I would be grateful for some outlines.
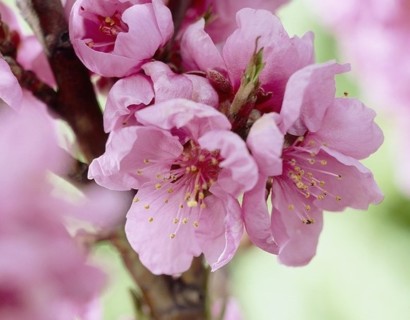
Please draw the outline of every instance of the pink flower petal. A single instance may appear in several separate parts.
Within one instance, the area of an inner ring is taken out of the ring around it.
[[[9,66],[5,60],[4,61],[0,56],[0,105],[3,100],[7,104],[12,108],[16,110],[19,110],[21,106],[22,94],[22,90],[16,78],[11,71]]]
[[[277,125],[278,115],[274,113],[270,113],[264,115],[255,122],[252,126],[246,141],[251,153],[258,165],[259,172],[265,176],[271,176],[280,175],[282,171],[282,162],[281,157],[284,138]]]
[[[229,130],[231,125],[226,117],[221,113],[209,106],[184,99],[172,99],[152,106],[139,111],[136,114],[137,120],[144,125],[152,125],[166,130],[170,130],[174,128],[186,130],[189,134],[189,136],[196,140],[208,131],[217,130]]]
[[[271,226],[271,219],[266,201],[267,196],[266,185],[267,180],[260,175],[258,181],[253,189],[244,194],[243,203],[243,213],[244,221],[247,233],[251,241],[257,246],[266,251],[274,254],[278,254],[279,248],[273,236]]]
[[[349,70],[349,66],[337,64],[331,61],[326,63],[310,65],[298,71],[291,76],[287,84],[281,114],[283,118],[284,130],[295,136],[303,135],[306,131],[313,132],[317,131],[322,124],[323,118],[328,107],[332,105],[336,90],[334,76],[339,73],[345,72]]]
[[[329,148],[337,151],[357,159],[364,159],[377,150],[383,142],[383,134],[379,126],[373,122],[376,115],[374,111],[355,99],[340,98],[334,100],[333,106],[329,108],[324,116],[320,129],[312,134],[309,134],[309,137],[317,141],[319,145],[325,145]]]
[[[223,161],[219,164],[222,169],[218,176],[218,179],[215,186],[219,187],[229,194],[235,197],[241,193],[249,190],[253,188],[257,181],[257,165],[249,153],[243,140],[237,135],[229,131],[215,130],[206,133],[198,139],[200,146],[208,150],[219,150]]]

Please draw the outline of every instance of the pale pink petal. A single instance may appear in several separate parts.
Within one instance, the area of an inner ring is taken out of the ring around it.
[[[277,125],[278,120],[278,115],[274,113],[270,113],[264,115],[255,122],[252,126],[248,136],[246,142],[254,158],[258,165],[259,172],[263,175],[268,176],[273,176],[280,175],[282,171],[282,162],[281,157],[284,138]]]
[[[319,236],[323,225],[323,216],[321,211],[313,205],[308,213],[313,222],[309,224],[303,223],[296,213],[296,211],[303,211],[304,209],[298,198],[285,182],[274,180],[272,190],[272,207],[273,205],[271,226],[273,235],[279,247],[278,260],[285,265],[296,266],[306,265],[315,255]],[[293,205],[294,207],[291,211],[289,205]]]
[[[152,0],[152,2],[154,13],[156,18],[156,22],[158,27],[159,33],[162,39],[162,45],[164,45],[171,37],[173,33],[174,29],[171,12],[170,11],[167,6],[165,6],[163,1],[161,0]]]
[[[328,107],[332,106],[336,90],[334,78],[336,74],[348,71],[349,65],[339,65],[331,61],[323,64],[314,64],[306,67],[294,73],[290,78],[287,84],[281,112],[283,120],[283,130],[295,135],[303,135],[306,131],[313,132],[317,131],[322,124],[323,118]]]
[[[169,202],[165,203],[166,191],[164,197],[157,200],[152,196],[155,191],[155,187],[151,183],[147,183],[137,193],[138,200],[133,203],[127,215],[127,221],[125,226],[125,230],[128,240],[133,248],[138,254],[141,261],[153,274],[160,274],[177,275],[187,270],[191,264],[192,258],[201,254],[201,250],[195,235],[194,228],[191,222],[197,220],[197,212],[192,212],[189,218],[190,222],[185,224],[178,218],[176,210],[179,206],[185,195],[183,189],[169,197]]]
[[[326,210],[339,211],[347,207],[351,207],[356,209],[367,210],[370,203],[377,204],[383,200],[383,196],[373,177],[372,173],[357,160],[330,149],[326,147],[322,147],[322,151],[318,152],[318,157],[326,161],[326,165],[315,164],[315,167],[327,172],[331,172],[333,175],[318,171],[314,173],[315,177],[319,180],[325,181],[324,189],[328,190],[328,195],[322,200],[316,200],[314,203],[319,207]]]
[[[221,188],[227,193],[235,197],[241,193],[249,190],[253,188],[257,181],[257,165],[249,153],[243,140],[237,135],[228,131],[214,130],[206,133],[198,139],[198,141],[201,147],[208,150],[220,150],[220,155],[223,159],[219,165],[222,169],[219,173],[217,182],[214,184]]]
[[[220,198],[214,196],[210,196],[205,199],[205,203],[207,208],[202,211],[199,222],[199,226],[195,231],[201,249],[205,256],[206,260],[210,265],[214,272],[229,262],[233,257],[240,243],[243,232],[243,224],[241,216],[241,210],[238,201],[232,197],[227,195]]]
[[[259,176],[258,182],[253,189],[244,194],[242,208],[243,206],[243,217],[247,233],[251,241],[257,246],[266,251],[274,254],[278,254],[278,246],[273,236],[271,226],[271,219],[266,201],[267,197],[266,183],[268,179]]]
[[[112,132],[107,143],[105,153],[98,158],[93,160],[89,168],[88,177],[95,180],[98,184],[112,190],[121,190],[138,189],[144,182],[148,181],[159,172],[163,172],[169,162],[179,156],[182,151],[182,147],[177,138],[164,131],[155,128],[135,126],[123,128]],[[148,160],[157,160],[151,165],[147,166]],[[153,142],[155,146],[153,149]]]
[[[171,99],[176,98],[181,98],[190,99],[192,95],[193,88],[192,87],[192,83],[189,79],[182,75],[173,72],[168,65],[159,61],[156,61],[147,63],[143,66],[143,69],[147,75],[151,78],[154,85],[155,97],[155,102],[158,103]]]
[[[207,79],[203,77],[189,74],[186,74],[186,76],[191,82],[193,87],[192,90],[193,90],[190,99],[196,102],[202,103],[211,106],[217,107],[219,103],[219,99],[218,95]]]
[[[221,113],[209,106],[184,99],[172,99],[152,106],[139,111],[136,114],[137,120],[144,125],[153,125],[165,130],[178,129],[185,130],[188,135],[196,140],[208,131],[217,130],[229,130],[231,125],[227,118]]]
[[[364,159],[377,150],[383,142],[383,134],[381,130],[374,121],[376,114],[372,109],[368,108],[358,100],[347,98],[340,98],[334,100],[332,107],[328,109],[323,119],[320,129],[316,132],[308,135],[308,137],[315,140],[319,145],[325,145],[329,148],[337,151],[357,159]]]
[[[12,108],[18,111],[21,107],[22,94],[22,90],[16,78],[11,71],[9,66],[5,60],[4,61],[0,55],[0,103],[3,101]]]
[[[189,26],[183,35],[181,42],[181,53],[184,65],[187,70],[200,70],[205,71],[211,69],[226,69],[225,64],[220,53],[210,37],[204,30],[205,21],[202,19]]]
[[[135,111],[148,105],[154,99],[154,93],[151,82],[144,75],[139,74],[131,77],[121,79],[115,83],[108,94],[107,101],[104,112],[104,128],[105,132],[109,132],[113,130],[121,127],[126,124],[132,124],[135,119],[133,115]]]

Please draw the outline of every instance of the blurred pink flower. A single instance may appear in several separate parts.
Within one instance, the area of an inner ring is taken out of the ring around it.
[[[7,150],[0,159],[0,254],[3,258],[0,263],[0,318],[22,320],[49,320],[63,319],[71,320],[82,313],[88,302],[92,300],[101,290],[104,282],[104,277],[100,270],[86,264],[86,254],[77,245],[62,224],[62,214],[73,211],[72,205],[55,197],[51,196],[53,188],[49,179],[49,170],[60,173],[66,162],[57,145],[54,129],[47,115],[27,109],[18,114],[2,112],[0,120],[0,150]]]
[[[105,187],[118,190],[139,189],[127,216],[126,231],[129,241],[138,254],[143,264],[155,274],[178,274],[188,269],[194,256],[199,256],[202,252],[214,271],[230,261],[238,246],[242,233],[241,211],[236,197],[241,193],[253,187],[257,177],[256,165],[247,150],[244,142],[236,135],[229,131],[230,124],[226,117],[210,106],[182,99],[173,99],[137,111],[136,116],[140,126],[131,126],[112,132],[104,155],[93,161],[90,167],[89,176]]]
[[[278,255],[281,262],[288,265],[302,265],[308,263],[315,254],[318,239],[322,226],[322,210],[339,211],[347,207],[366,210],[370,203],[379,203],[383,197],[369,170],[360,164],[359,160],[365,158],[377,150],[383,141],[383,134],[374,121],[375,113],[356,100],[344,98],[334,98],[335,89],[334,78],[335,74],[345,71],[345,67],[330,62],[306,67],[296,72],[287,83],[281,114],[266,114],[259,119],[251,129],[247,141],[248,145],[260,168],[260,178],[255,188],[245,194],[243,204],[246,229],[252,241],[262,249]],[[270,216],[266,202],[266,185],[271,192],[272,212]],[[283,140],[283,149],[280,156],[280,145]]]
[[[70,39],[78,56],[88,69],[100,75],[108,77],[123,77],[138,72],[143,64],[153,57],[156,51],[169,40],[173,32],[173,25],[170,11],[161,0],[135,0],[125,1],[105,0],[101,1],[93,0],[77,0],[72,8],[70,18]]]

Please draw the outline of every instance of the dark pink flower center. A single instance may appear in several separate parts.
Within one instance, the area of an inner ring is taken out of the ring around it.
[[[81,7],[81,14],[84,19],[84,22],[87,27],[87,33],[84,37],[85,42],[89,47],[94,49],[98,51],[107,52],[113,51],[115,43],[117,36],[120,32],[128,32],[128,26],[121,19],[122,12],[116,11],[113,15],[102,16],[85,10],[85,8]]]
[[[195,216],[197,220],[193,221],[193,226],[197,228],[202,211],[206,208],[205,198],[211,194],[209,190],[213,184],[217,181],[219,173],[221,169],[219,165],[223,159],[220,155],[219,150],[209,151],[200,147],[198,143],[191,140],[185,144],[183,152],[172,163],[168,172],[157,172],[151,183],[149,183],[142,188],[134,199],[134,202],[142,202],[145,210],[150,210],[154,207],[157,211],[161,208],[166,207],[171,207],[166,211],[173,212],[177,212],[172,222],[177,225],[176,231],[169,235],[172,240],[175,237],[181,223],[186,225],[190,218]],[[148,167],[155,164],[155,160],[145,159],[144,164]],[[137,174],[144,174],[145,168],[137,170]],[[155,217],[149,217],[148,221],[153,222]],[[149,188],[147,192],[146,186]]]
[[[288,204],[288,209],[297,213],[303,223],[309,224],[314,222],[312,218],[308,215],[312,208],[312,201],[317,200],[321,201],[331,196],[335,201],[342,201],[342,196],[333,193],[327,187],[331,179],[335,181],[342,181],[342,175],[332,170],[328,164],[328,160],[316,153],[313,148],[316,143],[313,139],[305,144],[303,137],[299,137],[293,144],[283,150],[283,168],[282,179],[286,181],[291,188],[296,197],[287,197],[294,200]]]

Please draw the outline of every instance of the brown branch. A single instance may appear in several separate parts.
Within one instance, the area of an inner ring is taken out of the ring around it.
[[[4,60],[9,64],[11,70],[19,82],[22,87],[32,92],[34,96],[47,105],[50,109],[56,113],[61,116],[61,110],[59,110],[59,106],[57,98],[57,94],[54,89],[49,86],[45,83],[40,80],[34,72],[25,70],[15,59],[9,56],[4,56]]]
[[[156,276],[152,274],[143,266],[125,238],[124,230],[119,230],[113,237],[111,241],[121,254],[123,260],[132,276],[137,282],[140,288],[145,301],[151,312],[151,318],[157,320],[206,320],[206,312],[205,308],[206,302],[206,293],[208,278],[208,273],[205,269],[202,262],[202,258],[195,258],[190,269],[179,278],[175,278],[168,276]]]
[[[19,6],[23,9],[26,19],[30,22],[37,34],[40,33],[40,39],[44,45],[46,54],[57,83],[58,88],[57,95],[58,108],[65,120],[69,123],[77,137],[79,145],[87,161],[90,161],[103,153],[105,149],[106,135],[103,130],[102,119],[102,114],[100,109],[89,77],[89,73],[76,56],[69,40],[67,23],[65,19],[63,7],[60,0],[18,0]]]

